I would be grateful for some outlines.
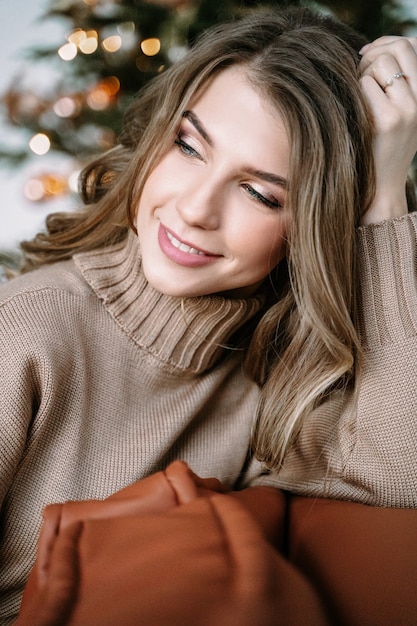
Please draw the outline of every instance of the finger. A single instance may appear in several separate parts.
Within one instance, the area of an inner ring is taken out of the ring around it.
[[[417,149],[417,102],[407,86],[405,93],[401,93],[397,83],[401,86],[399,80],[393,85],[386,88],[385,93],[381,88],[378,82],[370,76],[364,76],[360,80],[362,90],[369,107],[374,126],[374,130],[379,140],[384,142],[385,148],[391,156],[389,160],[391,170],[395,165],[407,172],[409,165]],[[388,145],[395,145],[394,152]],[[404,161],[404,167],[401,166]]]
[[[414,49],[416,49],[417,43],[417,37],[408,37],[393,35],[389,35],[385,36],[382,36],[371,42],[370,42],[363,46],[359,53],[362,56],[368,53],[377,48],[391,44],[401,40],[407,40]]]
[[[414,72],[417,68],[417,37],[412,37],[408,38],[402,37],[387,37],[379,39],[386,42],[377,45],[376,42],[363,49],[364,51],[359,67],[360,71],[363,72],[381,55],[389,55],[393,56],[402,68],[407,67],[407,71]]]
[[[385,91],[389,88],[395,86],[396,92],[400,97],[405,96],[409,89],[415,99],[417,99],[417,54],[407,41],[402,40],[395,43],[380,48],[378,53],[374,56],[366,54],[366,63],[361,63],[359,67],[362,76],[372,76]]]
[[[360,79],[362,90],[369,107],[374,124],[374,131],[377,133],[387,133],[398,125],[399,121],[399,115],[397,109],[386,95],[377,81],[370,76],[365,76]]]
[[[389,97],[394,99],[408,98],[410,94],[410,87],[406,79],[406,75],[394,58],[388,55],[384,55],[377,58],[373,64],[368,67],[362,75],[362,78],[366,76],[372,78],[382,91]]]

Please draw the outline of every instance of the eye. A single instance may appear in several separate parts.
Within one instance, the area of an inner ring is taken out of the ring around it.
[[[201,155],[185,140],[183,134],[179,133],[173,143],[177,146],[181,153],[188,157],[194,157],[203,160]]]
[[[258,202],[262,203],[262,204],[271,209],[278,209],[283,208],[283,204],[277,200],[274,196],[270,195],[267,197],[260,193],[255,188],[248,184],[244,184],[242,187],[248,194],[252,198]]]

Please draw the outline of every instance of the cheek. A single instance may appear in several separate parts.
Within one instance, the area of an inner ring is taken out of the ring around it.
[[[163,164],[158,164],[152,171],[147,178],[143,187],[142,197],[147,198],[152,198],[161,186],[161,184],[164,180],[163,172],[161,172],[162,167],[160,166]]]
[[[168,186],[170,179],[175,178],[175,172],[171,163],[172,159],[169,153],[163,157],[153,169],[148,176],[143,186],[142,197],[146,197],[149,198],[161,191],[163,191],[164,187]]]
[[[285,217],[271,224],[266,224],[257,232],[253,229],[250,235],[253,257],[257,257],[258,265],[266,268],[268,272],[272,269],[286,256],[287,250],[287,235],[289,222]],[[255,246],[255,241],[259,243]]]
[[[137,229],[142,217],[145,220],[147,213],[160,204],[160,199],[163,194],[163,187],[162,183],[165,179],[160,170],[160,163],[150,174],[144,184],[136,211],[135,218]]]

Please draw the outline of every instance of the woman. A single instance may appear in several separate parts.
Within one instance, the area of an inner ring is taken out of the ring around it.
[[[3,539],[1,551],[4,624],[16,613],[23,585],[34,556],[42,507],[49,502],[103,497],[181,457],[199,474],[212,474],[235,487],[243,470],[258,390],[242,367],[243,351],[256,328],[246,359],[257,382],[276,381],[282,355],[308,411],[323,394],[351,378],[360,343],[352,319],[355,308],[355,227],[368,210],[374,212],[375,170],[381,171],[388,151],[382,130],[381,149],[374,164],[372,149],[373,130],[359,78],[357,50],[364,42],[341,24],[306,11],[260,15],[209,31],[184,59],[152,82],[132,105],[119,145],[84,171],[81,188],[87,206],[80,212],[48,218],[48,232],[23,245],[28,273],[2,287],[2,418],[4,425],[2,492]],[[288,404],[296,424],[303,418],[296,401]],[[404,190],[405,167],[402,162],[394,181]],[[240,484],[249,484],[260,471],[256,463]],[[303,365],[297,371],[295,351]]]

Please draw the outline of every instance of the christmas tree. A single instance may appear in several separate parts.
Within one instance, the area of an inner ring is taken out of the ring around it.
[[[259,2],[254,0],[150,0],[146,2],[139,0],[52,0],[44,16],[44,20],[59,20],[64,22],[68,34],[59,49],[47,47],[29,51],[35,72],[36,62],[46,60],[59,68],[60,79],[45,93],[26,90],[19,81],[14,80],[2,99],[2,105],[7,114],[8,124],[27,131],[27,143],[18,151],[0,147],[0,158],[17,163],[23,162],[31,152],[43,154],[51,150],[68,156],[74,164],[74,171],[93,155],[113,145],[120,129],[124,110],[134,95],[150,78],[163,71],[184,53],[198,34],[211,25],[268,5],[278,6],[297,5],[302,3],[275,0]],[[330,10],[371,39],[385,33],[403,34],[412,23],[401,11],[396,0],[365,2],[361,0],[320,2],[319,7]],[[44,200],[70,192],[70,177],[48,171],[27,187],[27,196],[34,200]]]

